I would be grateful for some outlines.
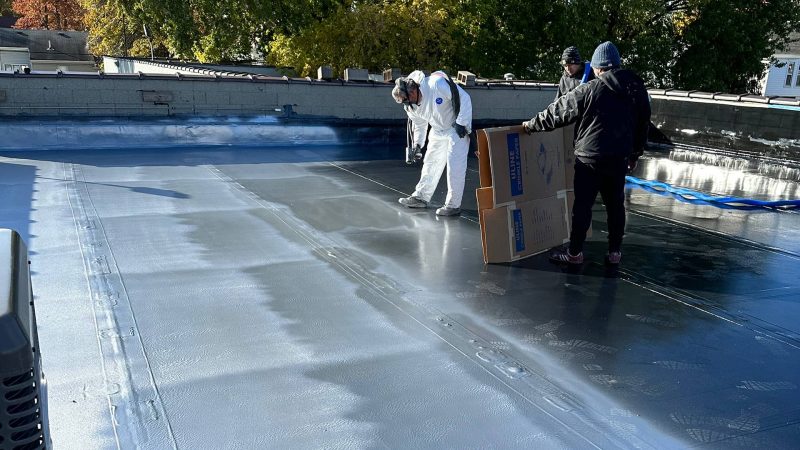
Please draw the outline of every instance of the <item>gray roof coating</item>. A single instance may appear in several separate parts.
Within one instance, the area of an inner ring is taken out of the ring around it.
[[[49,30],[34,30],[22,29],[0,28],[0,47],[21,47],[30,49],[31,60],[89,61],[93,61],[94,57],[89,52],[87,46],[88,32]]]
[[[748,448],[797,448],[797,404],[800,399],[799,293],[800,214],[725,210],[687,204],[639,190],[627,193],[628,217],[623,265],[617,274],[604,268],[606,216],[598,203],[585,266],[577,273],[548,264],[546,254],[512,264],[483,265],[474,190],[478,185],[477,160],[470,157],[463,216],[437,219],[432,209],[408,210],[396,200],[411,193],[420,169],[404,165],[398,145],[330,146],[313,144],[336,131],[312,126],[303,131],[276,123],[269,143],[292,137],[290,146],[197,146],[103,150],[88,148],[110,129],[125,129],[132,142],[151,143],[153,134],[138,122],[91,122],[20,123],[12,135],[26,139],[49,132],[82,137],[83,146],[72,150],[19,152],[0,151],[0,227],[17,228],[29,247],[53,442],[62,448],[500,448],[728,448],[739,442]],[[689,151],[647,153],[634,175],[696,189],[765,198],[776,193],[796,197],[797,182],[713,163],[719,155]],[[192,134],[240,140],[241,126],[186,123]],[[431,200],[438,205],[445,199],[442,185]]]

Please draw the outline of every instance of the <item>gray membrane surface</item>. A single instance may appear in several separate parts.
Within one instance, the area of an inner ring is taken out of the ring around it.
[[[604,267],[605,213],[598,199],[585,265],[577,270],[563,270],[540,255],[512,264],[484,266],[473,192],[477,184],[476,160],[470,158],[463,216],[437,219],[432,210],[405,210],[396,200],[412,191],[420,170],[404,165],[396,148],[297,146],[279,148],[208,148],[0,153],[0,226],[17,229],[29,245],[54,448],[242,448],[797,448],[800,444],[800,215],[791,212],[722,210],[631,189],[623,262],[618,272]],[[685,156],[653,154],[642,160],[636,175],[712,192],[761,198],[798,198],[796,172],[781,179],[758,169],[719,166]],[[441,184],[432,203],[441,204],[445,193]]]

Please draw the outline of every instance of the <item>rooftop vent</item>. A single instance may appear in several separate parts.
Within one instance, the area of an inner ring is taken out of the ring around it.
[[[33,299],[30,283],[27,250],[19,235],[14,230],[2,229],[0,233],[0,286],[4,287],[0,293],[0,335],[4,337],[0,343],[0,448],[6,449],[43,450],[50,446],[47,418],[46,382],[41,370],[38,337]]]

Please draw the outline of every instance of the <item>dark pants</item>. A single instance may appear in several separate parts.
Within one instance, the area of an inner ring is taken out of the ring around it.
[[[572,227],[569,250],[571,254],[576,255],[582,251],[587,231],[591,225],[592,217],[592,208],[599,191],[605,205],[607,214],[609,248],[609,252],[620,251],[625,225],[624,190],[627,167],[627,159],[603,160],[593,164],[586,164],[576,159],[574,185],[575,199],[572,212]]]

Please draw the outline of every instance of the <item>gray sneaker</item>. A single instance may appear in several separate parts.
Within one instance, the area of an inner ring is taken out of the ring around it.
[[[427,208],[427,202],[414,196],[409,196],[411,197],[399,198],[399,203],[409,208]]]
[[[453,216],[460,215],[461,211],[461,209],[459,208],[443,207],[436,209],[436,215],[441,216]]]

